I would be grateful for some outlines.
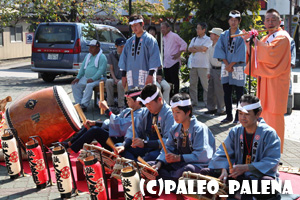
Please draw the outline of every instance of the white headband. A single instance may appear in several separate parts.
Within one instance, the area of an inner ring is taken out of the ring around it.
[[[241,17],[240,14],[241,13],[232,14],[230,11],[229,16],[233,18]]]
[[[136,92],[126,95],[126,94],[123,96],[128,97],[132,97],[137,96],[141,94],[141,91],[137,92]]]
[[[144,101],[142,98],[138,97],[137,100],[138,101],[142,102],[145,106],[148,102],[149,103],[154,100],[157,96],[159,92],[159,91],[158,87],[157,90],[151,97],[147,97]]]
[[[238,110],[239,110],[245,113],[248,113],[249,110],[254,110],[252,109],[260,108],[261,106],[260,100],[259,102],[253,104],[249,104],[244,106],[241,106],[240,102],[237,109]]]
[[[129,25],[132,25],[138,23],[143,22],[143,19],[137,19],[135,20],[134,20],[130,22],[129,21]]]
[[[189,99],[185,100],[181,100],[177,102],[172,102],[171,100],[170,104],[171,108],[177,107],[178,106],[182,106],[182,107],[191,105],[191,100]]]

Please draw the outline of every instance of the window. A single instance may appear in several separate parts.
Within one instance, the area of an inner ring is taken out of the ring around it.
[[[267,2],[264,0],[259,0],[261,6],[261,10],[267,10]]]
[[[69,44],[73,44],[75,39],[75,26],[69,26],[63,25],[65,26],[57,25],[41,25],[37,31],[35,41],[38,43],[50,43]]]
[[[3,46],[3,30],[0,30],[0,46]]]
[[[23,37],[22,39],[23,32],[22,31],[22,26],[17,26],[15,27],[10,27],[10,34],[11,42],[22,42]]]
[[[114,41],[118,38],[123,38],[122,33],[121,35],[118,31],[112,30],[112,42],[116,42]]]

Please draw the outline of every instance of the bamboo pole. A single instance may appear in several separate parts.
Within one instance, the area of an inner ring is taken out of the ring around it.
[[[157,126],[158,125],[154,124],[154,128],[155,128],[157,134],[163,148],[166,155],[168,153],[164,143],[161,136]]]
[[[229,165],[229,169],[232,169],[233,167],[229,156],[227,150],[226,146],[224,142],[222,142],[222,144],[224,151],[226,155],[226,157],[228,161]]]
[[[100,101],[104,101],[104,81],[100,81],[99,84],[99,89],[100,93],[99,91],[99,97]],[[102,109],[100,109],[100,114],[103,115],[104,114],[104,110]]]
[[[86,123],[87,120],[83,111],[82,112],[82,107],[81,109],[80,104],[78,104],[74,105],[74,106],[78,114],[83,122],[84,125],[85,123],[87,127],[87,129],[91,129],[90,128],[89,124],[86,124]]]
[[[132,124],[132,129],[133,135],[132,139],[135,139],[135,130],[134,121],[134,117],[133,110],[131,110],[131,114]]]

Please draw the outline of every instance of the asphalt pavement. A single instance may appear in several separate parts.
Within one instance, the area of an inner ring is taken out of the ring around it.
[[[8,104],[8,106],[27,95],[38,90],[55,85],[59,85],[63,87],[68,94],[71,100],[73,101],[72,92],[70,84],[74,77],[72,76],[59,77],[52,83],[46,83],[37,78],[37,73],[31,72],[29,67],[30,65],[30,60],[26,60],[21,63],[20,62],[12,63],[0,63],[0,75],[1,79],[0,84],[0,99],[2,99],[9,95],[12,96],[13,102]],[[52,186],[42,190],[36,190],[32,177],[29,176],[23,177],[13,181],[9,179],[5,167],[0,166],[0,199],[59,199],[60,196],[56,186]],[[291,114],[285,116],[285,141],[283,154],[281,156],[281,161],[284,165],[294,167],[300,167],[300,135],[298,130],[300,122],[300,110],[293,110]],[[234,125],[232,124],[220,124],[220,122],[224,116],[219,117],[204,114],[206,110],[203,106],[203,102],[200,102],[198,107],[194,109],[193,113],[197,116],[198,120],[206,124],[211,130],[215,136],[216,140],[216,144],[218,147],[226,137],[229,131]],[[94,108],[93,99],[85,114],[88,119],[96,120],[100,118],[104,120],[105,116],[100,116],[100,112],[98,108]],[[89,194],[81,194],[74,199],[89,199]]]

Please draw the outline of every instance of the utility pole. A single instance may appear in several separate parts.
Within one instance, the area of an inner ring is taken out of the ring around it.
[[[129,0],[129,18],[131,16],[132,12],[132,0]],[[130,25],[129,26],[129,39],[131,37],[132,31]]]

